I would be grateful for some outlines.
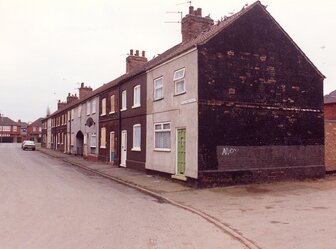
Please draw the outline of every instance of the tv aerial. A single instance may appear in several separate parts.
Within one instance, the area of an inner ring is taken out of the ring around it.
[[[181,11],[166,11],[166,13],[171,14],[180,14],[180,21],[167,21],[164,23],[181,23],[183,16],[183,12]],[[188,2],[179,3],[175,5],[180,5],[189,4],[190,7],[192,5],[192,1],[186,1]]]

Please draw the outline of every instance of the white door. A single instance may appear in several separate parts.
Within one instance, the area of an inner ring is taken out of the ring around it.
[[[127,131],[125,130],[122,131],[121,142],[121,161],[120,166],[126,167],[127,148]]]

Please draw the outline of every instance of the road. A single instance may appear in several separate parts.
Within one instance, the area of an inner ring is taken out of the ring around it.
[[[187,211],[165,203],[161,203],[149,196],[104,178],[72,166],[38,152],[28,151],[22,151],[18,144],[0,144],[0,247],[6,249],[46,249],[61,249],[86,248],[90,249],[107,248],[200,248],[245,248],[244,246],[225,233],[203,219]]]

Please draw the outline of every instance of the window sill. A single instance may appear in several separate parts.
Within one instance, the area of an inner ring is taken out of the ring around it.
[[[115,111],[111,112],[108,113],[110,114],[115,114]]]
[[[171,152],[171,149],[157,148],[155,148],[154,151],[161,152]]]
[[[106,146],[102,146],[99,148],[103,149],[106,149]]]
[[[96,148],[96,146],[90,146],[90,148]]]
[[[136,151],[140,152],[141,150],[141,148],[131,148],[131,151]]]
[[[174,96],[178,96],[181,95],[186,94],[186,91],[179,93],[175,93]]]
[[[106,116],[106,113],[103,113],[99,116]]]
[[[138,106],[132,106],[132,109],[138,108],[142,106],[140,105],[136,105]]]
[[[156,99],[154,99],[153,102],[159,101],[164,99],[164,97]]]
[[[128,109],[120,109],[120,111],[126,111]]]

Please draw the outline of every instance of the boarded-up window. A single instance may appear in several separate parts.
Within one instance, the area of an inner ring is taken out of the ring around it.
[[[102,127],[101,130],[100,144],[100,148],[106,148],[106,127]]]
[[[106,98],[103,98],[101,103],[102,107],[102,110],[101,115],[106,115]]]
[[[115,108],[116,110],[115,105],[115,95],[112,95],[110,99],[111,108],[110,113],[115,113]]]

